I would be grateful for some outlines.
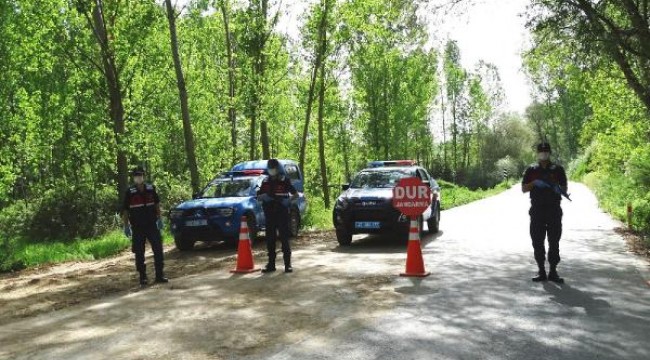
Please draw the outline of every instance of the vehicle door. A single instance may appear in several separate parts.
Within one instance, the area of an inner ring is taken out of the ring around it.
[[[306,209],[306,200],[304,196],[304,184],[302,175],[299,168],[297,164],[291,163],[285,163],[284,168],[285,176],[287,176],[296,190],[299,194],[298,203],[298,208],[300,213],[304,213]]]
[[[437,190],[435,189],[434,185],[437,186],[437,183],[433,182],[429,174],[423,168],[417,169],[418,176],[426,185],[430,187],[431,193],[429,201],[430,201],[430,205],[427,209],[423,214],[423,218],[426,219],[431,218],[432,210],[435,209],[434,196]]]

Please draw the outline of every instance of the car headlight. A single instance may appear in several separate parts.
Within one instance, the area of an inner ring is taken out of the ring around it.
[[[170,218],[173,219],[177,219],[183,216],[183,210],[180,210],[174,209],[170,211]]]
[[[349,201],[345,198],[338,198],[335,205],[336,209],[343,210],[347,208],[349,204]]]

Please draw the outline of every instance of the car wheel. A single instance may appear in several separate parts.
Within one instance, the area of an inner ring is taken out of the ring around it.
[[[178,237],[174,237],[174,240],[176,248],[181,251],[185,251],[192,250],[194,246],[195,242],[195,241],[184,238],[180,236],[176,236]]]
[[[289,223],[290,235],[293,238],[298,236],[298,234],[300,226],[300,215],[297,209],[293,208],[290,211],[289,219]]]
[[[352,234],[344,230],[336,230],[336,234],[337,240],[340,246],[350,246],[352,241]]]
[[[255,243],[257,239],[257,228],[256,217],[251,213],[247,213],[245,216],[250,239],[251,243]],[[237,236],[237,240],[238,242],[238,238]]]
[[[438,204],[436,207],[435,215],[428,219],[427,222],[429,233],[433,234],[438,232],[439,230],[440,214],[440,208]]]

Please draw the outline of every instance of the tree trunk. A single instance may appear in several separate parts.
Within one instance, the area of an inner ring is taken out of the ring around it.
[[[455,94],[452,100],[452,142],[453,170],[456,174],[458,169],[457,162],[457,135],[458,131],[457,124],[457,100]]]
[[[231,132],[232,162],[233,164],[237,162],[237,133],[236,108],[235,104],[236,100],[235,67],[232,44],[229,19],[229,0],[222,0],[220,4],[224,25],[228,66],[229,93],[228,116],[231,127]]]
[[[442,91],[441,92],[441,96],[442,130],[442,134],[443,140],[442,144],[443,156],[443,171],[447,173],[448,165],[447,153],[446,134],[446,122],[445,117],[446,113],[445,98]]]
[[[181,107],[185,144],[186,155],[191,178],[191,185],[194,193],[199,191],[200,187],[198,171],[195,152],[195,146],[193,133],[190,118],[188,102],[188,96],[178,49],[178,45],[175,20],[176,16],[174,8],[171,3],[171,0],[165,0],[167,11],[167,16],[169,24],[171,48],[176,75]]]
[[[262,13],[261,15],[265,25],[263,30],[263,34],[260,38],[259,50],[258,55],[259,55],[258,62],[257,90],[259,93],[259,101],[262,100],[263,89],[266,57],[264,51],[267,39],[266,26],[268,11],[268,0],[262,0]],[[258,104],[258,114],[260,117],[260,138],[262,146],[262,155],[265,160],[271,158],[267,120],[262,115],[261,107],[263,106],[261,101]]]
[[[323,197],[325,208],[330,209],[330,198],[325,155],[324,128],[323,124],[324,110],[325,86],[326,82],[325,81],[326,74],[325,73],[325,61],[321,62],[320,71],[321,77],[320,81],[319,98],[318,123],[318,140],[319,150],[320,168],[321,182],[323,194]],[[322,48],[325,48],[326,44],[326,36],[324,35],[322,39]]]
[[[103,72],[108,90],[109,98],[109,111],[113,124],[114,135],[116,143],[117,153],[116,159],[118,191],[118,198],[121,198],[128,188],[128,167],[126,153],[124,146],[125,127],[123,102],[119,74],[113,53],[109,45],[109,39],[106,28],[107,29],[103,13],[103,4],[102,0],[95,0],[93,5],[92,14],[92,27],[101,49]]]
[[[253,160],[257,158],[257,144],[256,140],[257,122],[258,95],[254,88],[253,91],[251,102],[249,106],[250,110],[250,123],[249,146],[249,160]]]
[[[258,154],[257,143],[257,127],[259,121],[260,127],[260,140],[262,144],[263,158],[268,159],[270,156],[270,150],[267,121],[263,119],[262,110],[262,104],[264,91],[263,87],[266,67],[266,56],[264,52],[265,47],[270,34],[267,30],[268,0],[260,0],[257,2],[251,2],[249,10],[254,11],[259,18],[252,24],[254,33],[253,47],[250,52],[252,60],[253,86],[251,98],[250,111],[251,122],[250,125],[250,142],[249,157],[251,160],[256,159]]]
[[[316,84],[318,73],[324,56],[326,43],[326,33],[327,19],[329,7],[329,0],[321,0],[322,13],[319,26],[318,37],[313,69],[309,87],[305,120],[301,141],[299,161],[299,165],[302,171],[304,171],[305,157],[306,155],[307,139],[309,132],[309,127]]]

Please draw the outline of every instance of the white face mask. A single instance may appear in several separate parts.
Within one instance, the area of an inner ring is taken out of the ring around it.
[[[550,153],[548,152],[539,152],[538,155],[538,160],[543,161],[548,161],[550,158]]]
[[[276,176],[278,173],[278,169],[273,168],[269,168],[268,171],[269,175],[272,176]]]
[[[140,185],[144,182],[144,177],[142,176],[134,176],[133,179],[135,184]]]

